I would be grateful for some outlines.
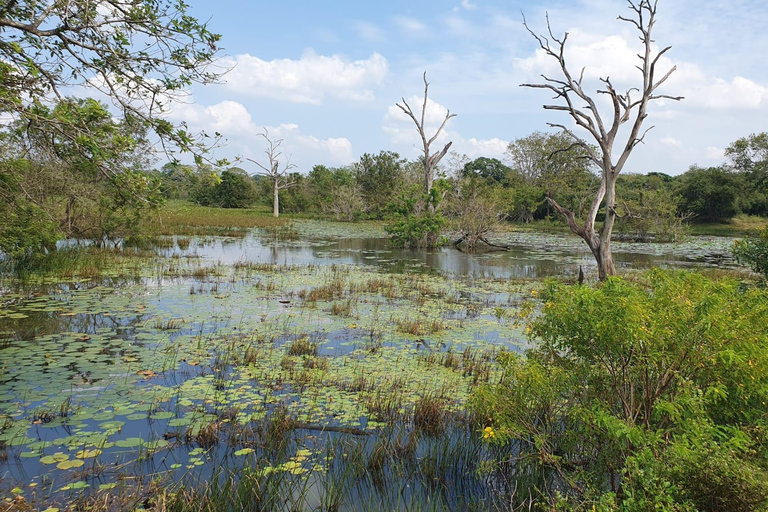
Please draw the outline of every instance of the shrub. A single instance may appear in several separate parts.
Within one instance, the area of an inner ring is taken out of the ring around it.
[[[532,500],[549,506],[559,499],[546,489],[568,489],[569,502],[596,503],[613,494],[621,510],[764,510],[768,502],[768,454],[765,447],[765,404],[768,400],[768,338],[764,320],[768,315],[768,291],[742,288],[733,280],[714,281],[696,273],[652,271],[643,285],[613,278],[594,288],[549,283],[542,292],[543,308],[527,327],[535,341],[525,358],[507,353],[498,358],[505,375],[498,385],[482,387],[473,400],[477,414],[494,433],[493,443],[512,446],[517,459],[516,472],[541,476],[541,482],[533,482]]]
[[[744,240],[738,240],[734,242],[733,252],[736,259],[739,263],[750,265],[752,270],[768,278],[768,227],[765,227],[757,238],[750,237]]]

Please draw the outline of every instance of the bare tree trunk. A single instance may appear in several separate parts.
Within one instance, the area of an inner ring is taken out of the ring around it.
[[[396,104],[406,115],[412,119],[416,126],[422,142],[423,150],[423,160],[425,183],[425,191],[428,196],[433,186],[435,170],[440,161],[448,152],[453,142],[448,142],[441,151],[431,155],[431,145],[438,137],[443,130],[448,121],[456,115],[447,110],[444,118],[441,124],[433,136],[430,139],[425,132],[426,126],[426,111],[428,104],[428,92],[429,84],[426,78],[426,70],[423,75],[424,87],[424,96],[420,119],[416,115],[404,98],[402,98],[402,104],[398,103]],[[434,213],[434,207],[430,204],[430,210]]]
[[[261,169],[257,174],[267,177],[273,181],[273,217],[279,217],[279,190],[287,188],[296,184],[296,180],[286,173],[295,167],[288,158],[285,163],[281,164],[282,154],[280,147],[283,141],[282,139],[274,140],[269,138],[268,130],[265,127],[264,132],[259,134],[269,144],[265,152],[269,164],[265,165],[255,160],[248,158],[247,160],[255,164]]]
[[[277,178],[273,182],[273,217],[279,217],[279,184]]]
[[[568,32],[559,40],[553,33],[547,17],[548,36],[540,36],[531,31],[524,19],[524,26],[535,39],[544,53],[558,61],[561,78],[543,76],[544,84],[521,84],[523,86],[550,90],[564,104],[544,105],[544,109],[566,112],[580,129],[587,132],[597,144],[599,151],[595,151],[585,140],[579,137],[567,125],[549,123],[572,137],[575,145],[581,146],[602,171],[600,187],[593,198],[589,211],[582,225],[578,224],[574,213],[556,203],[551,197],[547,201],[566,219],[571,230],[585,240],[596,259],[600,281],[616,273],[611,248],[611,238],[616,216],[616,181],[633,149],[643,141],[650,127],[641,133],[641,127],[647,115],[648,104],[654,100],[679,100],[683,97],[656,94],[656,89],[666,81],[676,68],[672,67],[661,78],[657,78],[656,67],[662,57],[671,47],[655,50],[651,33],[654,26],[658,0],[627,0],[627,4],[634,14],[634,18],[618,17],[622,21],[631,23],[639,32],[645,50],[637,55],[641,62],[637,67],[642,76],[642,86],[631,88],[622,94],[616,91],[609,78],[600,78],[604,88],[596,92],[609,97],[613,107],[610,117],[603,117],[594,98],[583,90],[584,70],[576,77],[571,74],[565,59],[565,48]],[[614,164],[612,157],[613,149],[620,127],[629,121],[631,125],[626,142]],[[601,206],[605,208],[605,218],[598,234],[595,230],[595,222]],[[586,104],[581,109],[577,104]]]

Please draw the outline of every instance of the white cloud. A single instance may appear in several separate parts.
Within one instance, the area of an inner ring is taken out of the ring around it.
[[[465,10],[469,11],[473,11],[477,9],[477,5],[469,0],[462,0],[461,2],[461,6],[459,7],[454,8],[454,12],[455,11],[459,10],[459,8],[463,8]]]
[[[472,138],[466,139],[462,138],[456,134],[456,139],[451,149],[458,152],[465,154],[472,159],[474,159],[482,156],[492,158],[502,159],[509,143],[498,138],[486,139],[480,139]]]
[[[382,55],[375,53],[365,60],[351,61],[339,55],[326,56],[318,55],[313,50],[306,50],[300,60],[282,59],[266,61],[248,54],[239,55],[233,59],[225,60],[224,64],[234,68],[226,75],[226,88],[239,94],[271,98],[298,103],[321,104],[326,96],[353,101],[369,101],[374,99],[374,87],[382,84],[388,73],[388,62]]]
[[[257,137],[266,127],[272,139],[283,139],[282,149],[286,158],[290,157],[299,172],[307,172],[312,165],[319,163],[331,165],[345,165],[353,161],[352,143],[345,137],[330,137],[325,139],[303,133],[297,124],[285,123],[274,126],[264,126],[255,122],[245,106],[235,101],[227,100],[214,105],[204,106],[194,103],[177,103],[168,115],[171,120],[184,121],[195,131],[201,130],[209,133],[220,132],[227,140],[228,157],[232,158],[236,156],[258,160],[263,157],[263,140]]]
[[[414,122],[397,105],[393,105],[388,108],[383,121],[382,128],[392,144],[407,158],[416,158],[422,154],[423,147]],[[465,154],[472,159],[482,156],[501,159],[507,146],[507,142],[498,138],[486,139],[466,138],[451,129],[451,120],[431,146],[433,152],[441,150],[447,142],[452,142],[451,150],[461,154]],[[446,107],[428,98],[425,119],[426,127],[425,131],[428,138],[433,136],[444,121],[447,111]],[[423,104],[423,97],[413,96],[406,99],[417,119],[421,120],[421,108]]]
[[[706,159],[712,161],[716,161],[719,163],[723,161],[725,157],[724,154],[724,149],[712,146],[706,148],[705,155]]]
[[[287,124],[282,124],[276,127],[268,128],[270,134],[275,137],[284,139],[284,144],[285,148],[292,147],[299,151],[304,155],[313,154],[325,155],[323,161],[336,165],[344,165],[353,161],[352,143],[347,138],[336,138],[320,139],[314,136],[302,134],[297,124]]]
[[[354,27],[359,37],[366,40],[376,42],[380,42],[385,40],[385,31],[373,23],[363,21],[359,21],[355,23]]]
[[[660,78],[676,64],[677,68],[656,93],[684,97],[683,109],[689,105],[714,110],[745,109],[760,109],[768,106],[768,87],[740,75],[729,80],[707,74],[697,64],[673,61],[665,55],[658,62],[656,79]],[[566,61],[570,72],[576,79],[583,67],[585,80],[584,89],[590,94],[605,87],[596,79],[609,77],[617,90],[623,91],[638,84],[641,76],[635,65],[639,63],[637,45],[630,45],[623,37],[616,35],[601,37],[574,30],[569,36],[566,47]],[[543,83],[540,74],[560,80],[561,74],[557,61],[539,48],[530,57],[515,60],[515,67],[537,83]],[[663,110],[658,115],[664,115],[663,111],[678,103],[673,101],[661,100],[654,104]]]
[[[394,17],[394,21],[399,28],[406,33],[412,36],[423,36],[427,34],[428,30],[427,26],[425,24],[414,18],[402,16]]]
[[[665,146],[682,149],[683,145],[681,141],[673,137],[664,137],[659,140],[660,143]]]

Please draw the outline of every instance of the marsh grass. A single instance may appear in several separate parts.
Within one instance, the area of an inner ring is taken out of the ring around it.
[[[238,209],[231,209],[204,207],[180,201],[170,201],[159,210],[156,217],[144,220],[143,232],[148,236],[167,235],[194,236],[215,236],[244,237],[252,228],[278,228],[287,224],[286,220],[281,218],[275,219],[264,208]]]
[[[309,356],[313,357],[318,355],[319,347],[317,343],[311,340],[308,335],[303,335],[291,342],[288,348],[287,354],[290,356]]]

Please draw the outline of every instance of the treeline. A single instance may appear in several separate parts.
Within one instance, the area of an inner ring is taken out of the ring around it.
[[[620,175],[617,186],[618,210],[621,217],[617,227],[619,234],[629,238],[646,239],[653,235],[663,238],[674,238],[685,222],[727,222],[739,213],[768,217],[768,134],[762,133],[737,140],[726,151],[727,163],[718,167],[701,167],[694,165],[684,174],[674,177],[661,172]],[[498,159],[482,157],[472,160],[453,154],[438,180],[444,197],[453,201],[443,203],[446,211],[471,207],[456,202],[479,201],[489,203],[500,218],[525,223],[558,216],[545,198],[550,197],[578,215],[584,214],[590,206],[587,202],[599,182],[595,169],[586,157],[586,151],[573,145],[567,135],[536,133],[509,143],[504,163]],[[306,174],[295,172],[287,178],[294,185],[280,191],[280,211],[329,217],[339,220],[387,219],[407,212],[420,195],[421,162],[404,160],[395,152],[383,151],[377,154],[364,154],[357,163],[344,167],[334,168],[318,165]],[[272,203],[272,184],[268,178],[248,175],[243,169],[235,167],[222,171],[211,168],[166,164],[158,173],[165,197],[187,199],[203,205],[233,208]]]

